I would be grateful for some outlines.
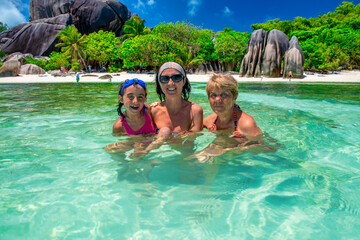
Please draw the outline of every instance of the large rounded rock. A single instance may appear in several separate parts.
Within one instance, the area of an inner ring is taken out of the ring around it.
[[[38,75],[47,73],[43,70],[43,69],[36,65],[32,64],[25,64],[20,67],[20,74],[25,75]]]
[[[123,24],[130,18],[131,14],[125,5],[121,3],[116,0],[108,0],[104,1],[98,0],[88,0],[82,1],[76,0],[71,10],[75,25],[81,33],[88,34],[99,30],[110,31],[114,32],[119,37]]]
[[[48,56],[52,51],[56,50],[55,45],[60,41],[54,37],[66,26],[61,25],[42,23],[27,23],[0,48],[4,53],[8,54],[16,52],[27,53],[37,56],[41,56],[43,55]]]
[[[2,67],[0,69],[0,77],[10,77],[17,76],[19,74],[20,70],[20,62],[16,60],[9,60],[11,61],[6,61]]]
[[[29,21],[33,21],[35,20],[47,18],[51,18],[62,14],[70,13],[70,9],[76,0],[31,0],[29,6]]]
[[[51,18],[62,14],[69,13],[71,14],[74,24],[81,34],[87,34],[101,30],[114,32],[119,37],[123,25],[129,18],[130,20],[131,13],[124,4],[116,0],[31,0],[29,8],[29,20],[32,21],[45,18]]]
[[[27,64],[26,63],[25,57],[26,58],[31,58],[34,56],[31,54],[23,54],[19,52],[15,52],[15,53],[10,54],[2,59],[1,61],[4,62],[14,60],[19,61],[21,65]]]
[[[125,5],[115,0],[30,0],[30,6],[29,17],[30,23],[20,24],[4,32],[0,33],[0,46],[2,51],[7,54],[15,52],[30,53],[36,56],[47,56],[53,51],[60,51],[54,46],[60,41],[54,37],[63,29],[67,26],[73,24],[76,26],[80,33],[87,34],[101,30],[114,32],[116,36],[120,36],[121,30],[125,22],[130,18],[131,14]]]
[[[304,71],[304,55],[302,50],[299,44],[298,40],[296,36],[293,36],[291,39],[289,49],[286,51],[284,61],[284,71],[283,77],[286,78],[289,74],[290,71],[292,71],[292,77],[295,78],[302,78]]]
[[[261,72],[261,65],[263,53],[265,46],[268,33],[264,30],[262,29],[258,29],[252,33],[250,39],[248,43],[247,51],[242,61],[241,67],[240,70],[240,76],[244,77],[245,76],[247,77],[260,76]]]
[[[289,41],[287,35],[282,32],[278,30],[274,29],[269,32],[265,49],[261,65],[261,71],[263,71],[265,76],[272,77],[280,77],[281,73],[281,64],[283,57],[285,53],[289,47]]]

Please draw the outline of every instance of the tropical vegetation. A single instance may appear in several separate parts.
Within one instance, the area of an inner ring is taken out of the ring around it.
[[[8,28],[9,27],[5,24],[1,22],[0,23],[0,33],[7,30]]]
[[[283,32],[290,38],[293,36],[297,37],[305,57],[305,69],[317,69],[321,70],[325,69],[334,70],[341,68],[353,69],[353,67],[360,68],[360,4],[356,5],[350,2],[343,2],[342,5],[338,6],[334,12],[330,12],[324,15],[320,15],[319,17],[306,19],[307,18],[297,17],[292,21],[280,21],[280,19],[271,20],[265,23],[260,23],[251,25],[253,30],[262,29],[269,31],[273,29],[277,29]]]
[[[250,34],[236,31],[226,27],[223,31],[216,32],[193,25],[187,22],[161,23],[151,30],[144,25],[145,21],[134,15],[129,21],[125,22],[122,35],[119,39],[114,33],[101,31],[87,35],[80,34],[74,26],[69,26],[62,30],[58,36],[60,42],[56,46],[60,48],[61,52],[53,52],[50,56],[50,60],[39,60],[29,59],[29,61],[42,67],[46,70],[63,68],[76,70],[86,69],[88,65],[106,69],[110,72],[125,70],[155,70],[163,63],[169,61],[177,61],[189,71],[196,69],[200,64],[209,64],[216,63],[222,71],[229,70],[239,70],[243,58],[245,54]],[[293,36],[297,37],[305,57],[305,70],[335,70],[339,68],[344,68],[348,69],[359,68],[360,64],[360,4],[356,5],[350,2],[344,2],[333,11],[315,18],[308,18],[297,17],[292,21],[283,21],[276,19],[251,25],[253,30],[262,29],[269,31],[273,29],[277,29],[285,33],[289,39]]]

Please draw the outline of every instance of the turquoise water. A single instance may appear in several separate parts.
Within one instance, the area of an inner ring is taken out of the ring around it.
[[[244,111],[252,115],[265,133],[264,145],[274,148],[269,151],[259,147],[242,150],[231,150],[205,163],[198,163],[194,155],[208,146],[216,137],[206,130],[194,137],[176,137],[138,161],[132,161],[129,155],[133,146],[151,141],[151,137],[116,137],[111,135],[111,128],[116,119],[117,85],[113,83],[84,84],[77,85],[73,84],[0,84],[0,239],[357,239],[360,235],[360,84],[244,83],[239,85],[240,94],[237,101]],[[203,107],[205,116],[211,113],[206,97],[204,83],[193,83],[191,99]],[[124,150],[117,153],[110,153],[102,148],[117,141],[124,145]],[[157,101],[154,84],[150,84],[148,102]]]

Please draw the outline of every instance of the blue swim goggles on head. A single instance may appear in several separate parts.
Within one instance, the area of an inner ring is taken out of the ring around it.
[[[145,82],[137,78],[132,78],[134,79],[130,79],[126,80],[122,88],[121,89],[120,94],[121,96],[123,94],[123,90],[128,87],[134,84],[135,83],[139,84],[139,85],[145,89],[146,92],[146,86]]]

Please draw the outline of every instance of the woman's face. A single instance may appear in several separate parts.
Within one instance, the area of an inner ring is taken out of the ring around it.
[[[209,102],[212,109],[214,113],[219,114],[221,114],[226,113],[230,111],[232,114],[232,110],[234,105],[236,101],[237,96],[233,95],[230,90],[224,90],[218,87],[214,87],[210,92],[209,97]]]
[[[124,89],[124,91],[123,96],[119,95],[119,100],[123,103],[125,108],[128,113],[133,114],[138,114],[142,110],[145,103],[147,99],[146,97],[146,93],[144,89],[144,88],[137,84],[138,85],[132,85]]]
[[[161,73],[159,83],[162,91],[165,95],[168,99],[168,97],[181,95],[184,83],[184,79],[180,72],[175,69],[166,69]],[[180,79],[180,75],[181,76],[181,80],[178,79]],[[163,81],[162,80],[162,76],[163,78],[164,76]],[[176,81],[176,80],[180,80],[178,81]]]

